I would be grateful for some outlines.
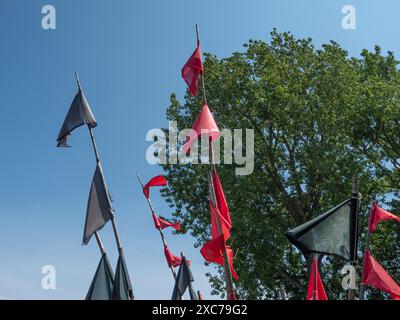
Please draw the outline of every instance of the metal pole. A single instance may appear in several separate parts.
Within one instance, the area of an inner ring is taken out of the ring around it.
[[[312,263],[315,264],[313,263],[317,264],[315,266],[314,274],[313,293],[313,300],[316,300],[317,298],[317,274],[318,270],[317,257],[317,253],[313,254]]]
[[[363,262],[363,266],[361,278],[361,283],[360,287],[359,300],[365,300],[365,291],[366,287],[363,283],[362,285],[362,280],[364,275],[366,260],[365,252],[369,251],[369,246],[371,237],[371,233],[370,228],[369,228],[373,213],[374,207],[376,204],[375,197],[374,195],[373,199],[369,213],[368,225],[367,234],[366,244],[364,253]]]
[[[201,72],[202,91],[203,97],[203,101],[205,105],[207,105],[206,92],[205,88],[204,73],[204,69],[203,72]],[[197,44],[199,47],[200,43],[200,40],[198,26],[196,23],[196,30]]]
[[[157,228],[161,237],[162,242],[164,247],[168,246],[167,245],[164,235],[162,231],[162,230]],[[150,208],[152,215],[155,214],[152,204],[149,198],[145,197]],[[176,279],[176,275],[175,271],[172,266],[169,266],[170,269],[174,278],[175,281]],[[136,174],[137,176],[137,178],[143,190],[144,186],[144,185],[140,178],[138,174]]]
[[[100,250],[101,254],[104,255],[106,253],[105,250],[104,246],[100,237],[97,231],[95,231],[94,234]]]
[[[351,265],[355,268],[357,264],[357,255],[358,233],[358,218],[359,200],[358,185],[358,181],[356,177],[353,177],[352,191],[351,208],[351,217],[350,224],[351,228],[350,233],[350,237],[352,237],[353,246],[354,247],[350,248],[351,252]],[[355,289],[350,288],[348,294],[348,300],[355,300]]]
[[[224,268],[227,296],[227,300],[234,293],[232,276],[229,263],[229,259],[225,243],[225,238],[224,241],[224,249],[223,253],[224,257]],[[210,136],[209,139],[209,143],[210,153],[209,157],[211,168],[209,175],[210,195],[214,204],[217,204],[216,197],[214,192],[213,177],[213,172],[216,172],[215,164],[213,162],[213,154],[212,141]],[[223,235],[222,234],[222,228],[220,220],[218,216],[213,209],[215,219],[217,224],[217,228],[219,236]]]

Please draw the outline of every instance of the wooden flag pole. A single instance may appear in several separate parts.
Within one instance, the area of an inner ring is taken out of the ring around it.
[[[314,277],[313,292],[313,300],[315,301],[317,298],[317,282],[318,264],[318,255],[316,254],[314,254],[312,260],[313,260],[312,263],[316,262],[314,273]]]
[[[351,226],[350,236],[353,236],[352,243],[353,241],[353,247],[349,249],[351,250],[351,265],[355,268],[357,264],[357,260],[358,228],[358,218],[359,204],[358,181],[356,177],[353,177],[352,189],[351,214],[351,221],[350,226]],[[348,300],[355,300],[355,294],[356,289],[350,288],[348,294]]]
[[[167,244],[163,233],[162,230],[157,228],[159,232],[164,248],[165,246],[166,248]],[[150,208],[152,214],[156,215],[151,202],[149,198],[145,197]],[[170,269],[173,276],[174,280],[176,280],[176,274],[174,269],[173,266],[169,266]],[[138,174],[136,174],[137,176],[137,178],[143,190],[144,186],[144,185],[140,178]]]
[[[372,211],[376,203],[375,201],[375,197],[374,195],[373,199],[369,213],[368,226],[367,232],[367,236],[364,254],[363,261],[363,266],[361,278],[361,283],[360,287],[359,300],[365,300],[365,291],[366,287],[362,282],[363,277],[365,270],[366,259],[365,254],[366,251],[369,251],[370,240],[371,238],[371,233],[370,228],[369,228],[372,217]]]
[[[225,238],[224,240],[224,249],[223,253],[224,257],[224,270],[226,286],[227,295],[227,299],[234,295],[232,275],[230,269],[229,258],[226,247]],[[213,173],[216,172],[213,155],[212,140],[209,136],[209,148],[210,152],[209,156],[210,166],[211,166],[209,174],[210,195],[214,204],[217,204],[216,196],[214,190],[213,177]],[[218,234],[220,237],[222,234],[222,227],[221,222],[214,209],[213,211],[217,226]]]
[[[115,216],[112,212],[111,219],[112,225],[115,238],[117,246],[119,252],[122,253],[123,249],[121,244],[119,235],[115,219]],[[96,163],[101,164],[99,155],[95,139],[93,133],[92,129],[88,123],[87,125],[92,143],[96,159]],[[76,79],[78,86],[79,90],[82,90],[78,74],[75,72]]]
[[[223,251],[224,259],[224,270],[226,286],[227,295],[227,299],[234,295],[233,284],[232,276],[229,263],[229,258],[227,252],[225,241],[224,242],[224,253]],[[210,176],[209,180],[210,186],[210,195],[214,203],[217,203],[216,198],[214,193],[214,189],[212,177],[214,171],[216,172],[215,164],[213,162],[213,155],[212,140],[209,136],[209,150],[210,172]],[[206,106],[207,102],[205,86],[204,72],[202,72],[201,75],[203,102]],[[222,228],[220,220],[214,211],[214,215],[216,222],[219,236],[222,235]],[[196,31],[197,45],[200,45],[200,38],[199,33],[198,26],[196,23]]]
[[[203,101],[206,106],[207,104],[206,93],[205,86],[204,75],[204,71],[202,72],[201,73],[202,91],[203,97]],[[199,47],[200,43],[200,40],[198,26],[196,23],[196,30],[197,44]]]

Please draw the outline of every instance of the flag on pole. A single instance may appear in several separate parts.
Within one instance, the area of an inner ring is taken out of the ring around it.
[[[303,252],[304,255],[308,257],[312,253],[319,253],[337,256],[348,260],[352,260],[352,251],[354,247],[354,241],[356,241],[352,228],[356,228],[356,224],[351,222],[356,218],[351,213],[351,200],[346,200],[334,208],[299,226],[287,232],[286,235],[290,242]]]
[[[382,291],[390,293],[393,300],[400,300],[400,287],[386,271],[370,254],[369,250],[365,251],[364,263],[361,281],[363,285],[369,285],[374,287]]]
[[[81,89],[79,89],[70,107],[61,129],[58,136],[57,141],[57,147],[70,147],[67,142],[68,137],[74,129],[87,123],[91,128],[97,127],[97,123],[95,119],[87,101]]]
[[[152,214],[156,230],[157,229],[158,229],[162,230],[168,227],[171,227],[178,231],[179,233],[181,226],[179,222],[171,222],[163,219],[159,217],[155,214],[154,213]]]
[[[97,163],[96,169],[94,174],[90,191],[87,209],[86,220],[84,228],[83,241],[84,246],[88,243],[94,232],[99,230],[112,218],[113,214],[113,210],[111,206],[111,201],[109,197],[109,193],[107,188],[105,182],[103,174],[100,163]]]
[[[120,252],[118,260],[116,269],[114,286],[113,291],[113,300],[130,300],[134,299],[133,291],[130,279],[125,260],[124,256],[122,251],[120,249]]]
[[[112,300],[113,295],[114,275],[108,259],[106,253],[104,253],[100,261],[96,270],[95,275],[92,281],[85,300]]]
[[[199,41],[197,47],[185,64],[182,69],[182,77],[188,85],[188,90],[192,96],[197,96],[198,92],[198,79],[200,74],[203,74],[204,71],[203,66],[200,45]]]
[[[208,106],[205,104],[202,108],[201,112],[200,112],[192,126],[192,130],[190,131],[185,143],[182,148],[183,153],[187,153],[193,143],[197,140],[199,136],[203,134],[207,134],[212,140],[218,139],[220,135],[220,131],[214,119]]]
[[[231,273],[236,282],[240,278],[235,271],[233,265],[233,257],[234,259],[233,251],[230,247],[226,245],[223,235],[221,235],[213,239],[206,242],[202,247],[200,251],[202,255],[207,262],[215,263],[224,266],[224,251],[226,247],[228,257],[228,261]]]
[[[159,186],[163,186],[167,185],[167,181],[164,176],[160,175],[159,175],[152,178],[147,182],[143,188],[143,192],[147,199],[148,198],[149,198],[150,187]]]
[[[394,220],[400,223],[400,217],[393,214],[381,208],[375,203],[374,202],[372,206],[371,217],[369,221],[369,229],[371,232],[375,232],[378,224],[382,221],[393,220]]]
[[[164,253],[169,267],[176,267],[180,265],[181,265],[182,260],[181,257],[173,255],[167,246],[167,245],[164,244]],[[190,261],[188,259],[187,261],[188,265],[190,265]]]
[[[314,294],[315,296],[315,300],[328,300],[323,284],[323,283],[318,270],[318,261],[317,257],[314,257],[312,264],[310,276],[309,283],[307,291],[307,300],[314,300]]]
[[[187,288],[189,287],[189,291],[191,299],[192,300],[198,300],[196,294],[193,290],[193,288],[191,288],[190,283],[194,281],[194,279],[191,271],[189,267],[189,264],[186,259],[185,256],[182,255],[180,267],[177,275],[175,284],[171,300],[181,300]]]

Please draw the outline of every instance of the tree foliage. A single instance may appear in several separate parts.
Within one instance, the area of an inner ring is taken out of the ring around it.
[[[363,197],[360,215],[360,266],[370,198],[374,195],[391,210],[400,209],[395,188],[400,183],[400,142],[399,73],[394,55],[390,52],[384,57],[377,46],[374,52],[364,50],[359,58],[350,57],[340,45],[332,41],[316,49],[311,39],[297,39],[289,32],[280,33],[273,29],[270,42],[249,40],[242,52],[236,52],[222,60],[211,54],[205,54],[205,78],[208,103],[220,128],[250,128],[255,130],[255,154],[254,173],[246,176],[235,176],[235,165],[216,165],[230,208],[233,223],[232,236],[229,243],[236,253],[235,267],[241,279],[235,285],[241,298],[254,299],[304,298],[308,279],[306,263],[299,252],[287,241],[285,234],[287,230],[308,220],[350,197],[353,177],[358,177],[360,192]],[[163,195],[182,221],[185,229],[195,237],[199,246],[210,238],[210,216],[208,204],[207,165],[162,165],[170,185],[163,189]],[[400,281],[399,266],[399,226],[387,223],[374,235],[372,249],[374,256]],[[201,107],[201,97],[186,96],[183,105],[173,93],[166,115],[168,119],[177,121],[179,129],[190,128]],[[346,294],[341,287],[340,270],[345,264],[338,258],[324,257],[321,269],[328,295],[332,299],[344,298]],[[224,296],[221,268],[219,274],[210,278],[214,293]],[[377,291],[367,290],[371,297],[386,297]]]

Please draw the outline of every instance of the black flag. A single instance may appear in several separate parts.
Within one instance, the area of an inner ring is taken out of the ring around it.
[[[114,286],[113,295],[113,300],[130,300],[134,299],[133,291],[129,275],[127,268],[122,250],[120,252],[118,260],[116,269]]]
[[[113,291],[114,279],[114,274],[111,267],[108,258],[105,252],[102,257],[96,270],[95,276],[92,281],[85,300],[111,300]]]
[[[100,163],[98,163],[93,177],[89,198],[88,202],[86,220],[84,229],[83,240],[83,244],[86,245],[89,241],[94,232],[98,231],[104,226],[107,221],[111,219],[113,215],[113,211],[111,206],[111,202],[109,197],[109,193],[106,186]]]
[[[188,286],[191,299],[192,300],[198,300],[197,296],[193,289],[190,285],[190,283],[194,281],[194,279],[190,269],[187,263],[186,259],[184,255],[182,255],[182,261],[177,275],[175,284],[171,300],[181,300],[184,293],[186,290]]]
[[[80,88],[71,105],[63,124],[58,136],[57,141],[58,142],[57,147],[70,147],[67,143],[67,138],[71,133],[74,129],[82,125],[87,124],[92,128],[96,127],[97,123],[95,119],[87,101],[81,89]]]
[[[356,215],[352,213],[352,203],[353,199],[343,202],[334,208],[299,226],[287,232],[286,235],[290,242],[303,252],[304,255],[308,257],[312,253],[319,253],[338,256],[348,260],[353,260],[356,236],[354,236],[355,226],[354,219],[356,219]]]

